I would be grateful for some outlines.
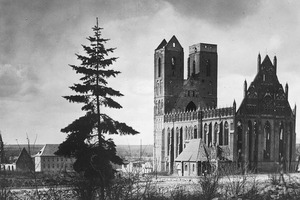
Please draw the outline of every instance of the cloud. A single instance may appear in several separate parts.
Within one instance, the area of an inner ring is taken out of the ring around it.
[[[5,65],[0,65],[0,97],[3,98],[11,98],[11,99],[22,96],[31,96],[35,95],[39,92],[38,85],[39,79],[31,67],[14,66],[7,64]]]
[[[255,13],[259,10],[260,0],[256,1],[251,1],[229,0],[200,0],[202,1],[196,0],[183,1],[179,0],[165,0],[173,6],[176,11],[183,15],[188,17],[199,18],[207,21],[221,27],[226,26],[231,26],[236,25],[248,16]]]

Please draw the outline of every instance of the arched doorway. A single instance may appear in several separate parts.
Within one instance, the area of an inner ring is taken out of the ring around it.
[[[191,111],[195,111],[196,110],[196,106],[192,101],[190,102],[189,103],[186,107],[186,112]]]

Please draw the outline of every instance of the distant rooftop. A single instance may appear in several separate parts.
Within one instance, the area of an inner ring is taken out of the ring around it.
[[[59,144],[47,144],[34,156],[55,156],[55,154],[54,154],[58,149]]]
[[[175,160],[176,161],[187,161],[194,162],[203,161],[207,161],[207,151],[205,145],[202,141],[201,139],[193,139],[191,140],[190,140],[186,147]]]

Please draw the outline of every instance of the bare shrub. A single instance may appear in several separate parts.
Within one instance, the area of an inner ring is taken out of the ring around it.
[[[126,200],[133,199],[131,200],[148,199],[156,199],[160,196],[162,196],[158,189],[157,184],[152,181],[153,177],[148,175],[143,176],[138,173],[128,173],[124,176],[116,178],[107,190],[106,193],[107,199],[112,200]]]
[[[271,173],[273,174],[269,174],[268,177],[271,185],[279,185],[280,183],[280,174],[276,173]]]
[[[218,173],[213,173],[211,174],[204,174],[204,176],[202,177],[200,177],[199,181],[200,187],[201,187],[199,192],[197,193],[199,194],[194,194],[201,199],[206,200],[210,200],[219,196],[218,189],[219,191],[220,184],[219,186],[219,181],[220,177]]]

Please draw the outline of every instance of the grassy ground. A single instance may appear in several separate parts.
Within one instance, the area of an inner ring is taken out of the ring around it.
[[[300,199],[300,174],[286,174],[282,176],[278,174],[268,174],[226,175],[213,174],[196,178],[192,177],[160,177],[131,175],[116,179],[112,185],[106,191],[106,200],[146,200],[150,199],[157,200],[192,200],[196,199],[207,200],[223,200],[227,199],[238,200],[242,200],[247,199],[252,200],[272,200],[270,199],[289,200]],[[0,192],[0,199],[63,199],[67,200],[74,199],[79,199],[75,188],[66,188],[54,186],[36,189],[13,189],[7,186],[1,185]],[[95,199],[99,199],[96,191],[95,193]]]

